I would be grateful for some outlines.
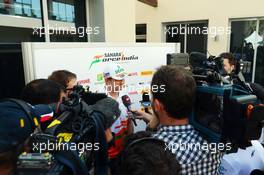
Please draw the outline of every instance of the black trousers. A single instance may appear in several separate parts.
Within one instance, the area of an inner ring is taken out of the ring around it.
[[[120,164],[119,157],[115,157],[117,158],[110,159],[109,163],[111,175],[121,175],[120,170]]]

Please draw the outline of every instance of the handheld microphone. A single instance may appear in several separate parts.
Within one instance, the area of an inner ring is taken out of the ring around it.
[[[254,169],[256,170],[251,171],[250,175],[264,175],[264,172],[258,169]]]
[[[150,114],[149,109],[150,106],[151,108],[151,104],[149,94],[146,92],[145,91],[142,95],[142,101],[140,101],[142,107],[143,107],[145,112]]]
[[[128,95],[124,95],[123,97],[122,95],[122,101],[124,105],[130,113],[129,114],[129,118],[131,118],[135,126],[137,126],[137,125],[134,114],[133,113],[131,110],[131,101],[129,96]]]

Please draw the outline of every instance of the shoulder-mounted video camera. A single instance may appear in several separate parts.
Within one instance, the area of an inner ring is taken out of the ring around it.
[[[204,53],[194,52],[189,55],[185,54],[184,61],[181,55],[180,63],[184,62],[186,63],[182,66],[189,67],[197,84],[196,99],[192,115],[190,117],[190,123],[210,142],[215,143],[224,142],[222,143],[231,142],[234,149],[247,147],[250,140],[260,139],[262,127],[264,126],[264,107],[260,101],[262,88],[259,87],[252,90],[252,84],[247,84],[239,79],[235,72],[232,78],[236,78],[238,80],[233,84],[224,78],[225,73],[223,65],[223,58],[211,56],[208,58]],[[178,64],[178,58],[177,54],[171,54],[168,58],[172,59],[171,63]]]

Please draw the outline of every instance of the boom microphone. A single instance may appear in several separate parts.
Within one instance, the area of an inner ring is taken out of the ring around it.
[[[99,93],[85,92],[87,93],[83,93],[82,98],[88,105],[92,105],[101,100],[107,97],[108,96],[104,93]]]
[[[193,52],[190,54],[189,61],[193,68],[198,68],[196,67],[202,68],[206,68],[204,65],[204,64],[207,60],[207,56],[205,54],[198,52]]]
[[[95,111],[99,112],[103,114],[103,122],[105,129],[106,129],[112,126],[112,125],[119,116],[120,116],[121,112],[119,109],[119,104],[113,99],[109,97],[107,97],[105,98],[100,100],[93,105],[88,106],[87,104],[83,103],[84,109],[88,114],[93,112]]]

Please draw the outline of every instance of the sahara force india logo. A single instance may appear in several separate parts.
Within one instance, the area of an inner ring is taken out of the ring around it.
[[[94,56],[93,60],[90,65],[89,69],[91,69],[93,65],[97,64],[101,62],[117,62],[126,61],[137,60],[139,59],[138,56],[133,55],[131,56],[126,56],[122,53],[124,52],[119,52],[115,53],[105,53],[102,55],[98,55]]]

